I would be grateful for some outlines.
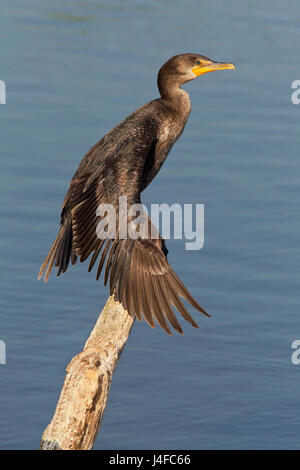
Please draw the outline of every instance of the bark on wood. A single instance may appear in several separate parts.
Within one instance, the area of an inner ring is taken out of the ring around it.
[[[109,298],[97,321],[95,326],[85,344],[83,351],[74,357],[68,365],[65,379],[53,419],[44,432],[40,446],[40,450],[89,450],[93,446],[103,415],[106,406],[113,373],[131,330],[134,320],[122,306],[119,302],[114,301],[113,296]]]

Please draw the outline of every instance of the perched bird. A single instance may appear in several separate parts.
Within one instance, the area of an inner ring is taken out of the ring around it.
[[[172,147],[183,131],[191,110],[190,96],[181,86],[205,73],[225,69],[236,69],[232,63],[215,62],[200,54],[186,53],[170,58],[159,70],[157,81],[160,97],[140,107],[110,131],[89,150],[82,160],[70,183],[62,207],[59,231],[39,272],[38,279],[43,276],[46,283],[54,264],[58,269],[57,276],[67,271],[70,259],[74,266],[78,257],[84,262],[92,253],[88,271],[90,272],[99,256],[97,275],[98,280],[106,259],[105,276],[105,285],[109,279],[110,291],[129,313],[141,321],[143,317],[151,327],[155,327],[155,321],[171,336],[171,332],[169,322],[175,330],[182,334],[182,329],[174,313],[172,306],[194,327],[199,327],[186,309],[179,297],[184,298],[197,310],[209,316],[194,299],[172,269],[167,259],[167,251],[164,240],[159,236],[155,238],[149,233],[148,238],[121,238],[118,229],[112,238],[104,229],[100,237],[96,227],[101,219],[97,211],[99,204],[111,204],[115,209],[118,221],[125,216],[130,223],[128,215],[122,215],[119,209],[119,196],[126,196],[128,206],[141,203],[140,196],[159,171]],[[146,225],[151,225],[151,220],[146,216]]]

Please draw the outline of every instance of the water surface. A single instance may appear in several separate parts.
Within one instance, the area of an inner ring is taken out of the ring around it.
[[[152,330],[144,324],[136,324],[116,370],[102,427],[94,448],[182,448],[226,449],[239,448],[299,448],[299,366],[291,365],[291,341],[300,339],[299,258],[299,131],[300,107],[291,103],[291,82],[299,78],[300,5],[294,1],[181,0],[121,1],[74,0],[19,1],[2,3],[0,19],[1,66],[0,77],[7,85],[7,105],[0,105],[1,167],[0,245],[1,307],[0,339],[6,340],[8,364],[0,366],[0,448],[37,448],[43,431],[52,417],[68,362],[82,347],[107,297],[107,291],[85,265],[78,265],[58,280],[53,274],[48,284],[36,283],[39,267],[57,231],[59,210],[71,176],[84,153],[106,132],[135,108],[157,96],[156,73],[161,64],[171,56],[183,52],[199,52],[217,60],[236,62],[237,71],[209,74],[186,85],[192,99],[193,109],[184,133],[173,149],[159,175],[144,194],[142,202],[205,203],[205,246],[200,252],[185,251],[183,240],[168,242],[171,264],[195,297],[213,315],[210,320],[195,314],[200,324],[199,331],[184,324],[185,336],[168,337],[161,329]]]

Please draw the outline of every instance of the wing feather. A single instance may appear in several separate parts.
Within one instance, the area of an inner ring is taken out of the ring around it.
[[[180,300],[181,296],[203,314],[208,315],[195,300],[172,269],[166,257],[167,250],[163,239],[139,238],[135,240],[130,238],[122,239],[119,235],[118,228],[113,237],[108,229],[110,219],[100,233],[96,233],[101,219],[97,210],[100,204],[111,204],[115,212],[117,227],[119,222],[128,223],[127,216],[123,221],[118,204],[120,195],[126,196],[128,205],[140,203],[140,193],[145,187],[145,181],[149,182],[153,178],[147,172],[151,171],[157,140],[157,131],[156,124],[150,121],[140,126],[133,126],[130,120],[119,125],[96,144],[85,156],[73,178],[66,194],[61,213],[61,228],[40,270],[39,279],[45,273],[44,280],[48,280],[53,264],[58,268],[58,274],[67,270],[70,261],[75,264],[78,256],[82,262],[91,257],[88,269],[90,272],[98,261],[96,277],[98,280],[105,264],[104,283],[109,282],[110,291],[123,305],[126,309],[140,321],[144,320],[153,328],[158,324],[171,336],[170,326],[183,335],[182,329],[173,310],[173,306],[185,320],[195,327],[199,327]],[[148,229],[153,226],[151,220],[144,214]]]

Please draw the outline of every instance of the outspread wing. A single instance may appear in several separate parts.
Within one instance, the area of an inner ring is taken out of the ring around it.
[[[105,264],[104,283],[109,281],[110,291],[123,305],[127,311],[141,321],[143,317],[151,327],[155,327],[155,321],[169,334],[171,334],[170,325],[181,334],[182,330],[173,310],[172,306],[194,327],[198,326],[183,304],[180,297],[184,298],[195,308],[204,314],[208,315],[194,299],[172,269],[166,257],[164,241],[157,235],[153,239],[152,223],[141,208],[140,212],[139,223],[119,208],[119,196],[126,197],[128,207],[134,204],[140,204],[140,193],[143,187],[144,167],[153,149],[156,133],[151,127],[142,135],[136,130],[131,139],[124,139],[111,151],[107,153],[105,159],[101,158],[96,167],[95,162],[99,148],[95,147],[90,151],[95,153],[93,159],[89,156],[74,176],[64,202],[61,218],[61,228],[39,273],[39,278],[44,275],[44,281],[48,279],[53,264],[58,267],[58,275],[66,270],[70,260],[74,264],[78,256],[83,263],[90,255],[89,272],[98,261],[97,280]],[[111,233],[110,226],[111,220],[108,209],[99,214],[99,207],[104,204],[110,204],[115,213],[116,231]],[[119,226],[130,226],[131,223],[139,236],[122,238]]]

